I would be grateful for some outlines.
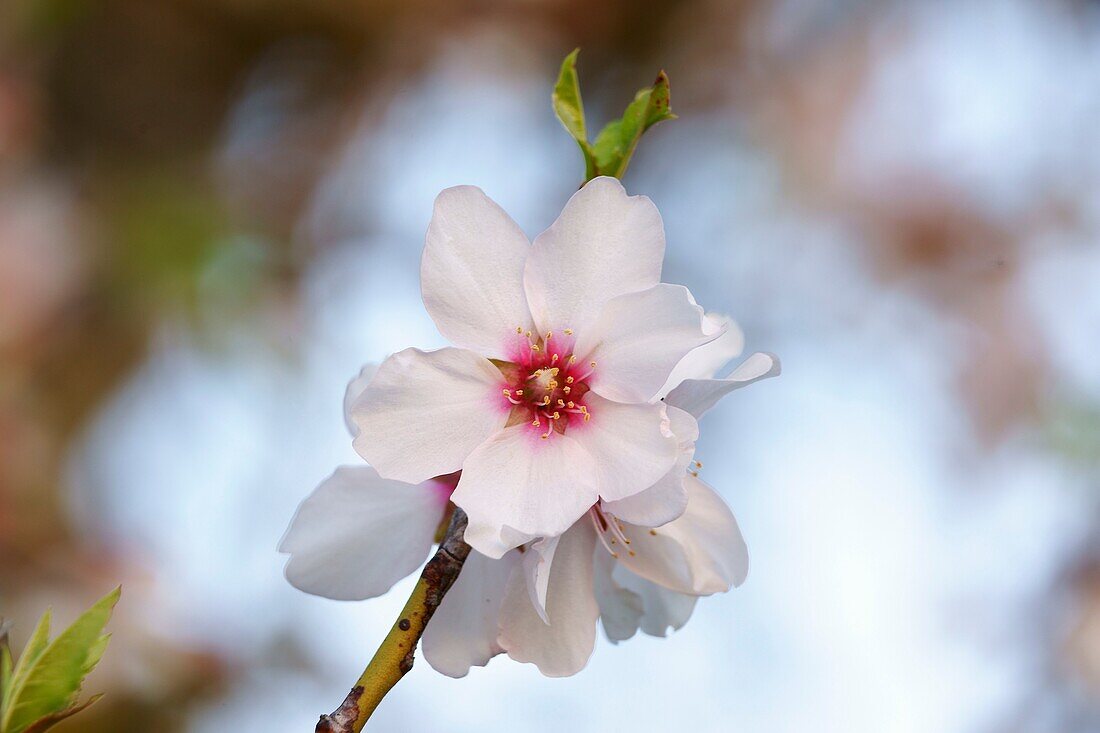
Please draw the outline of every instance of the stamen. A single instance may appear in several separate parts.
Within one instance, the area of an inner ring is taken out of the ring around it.
[[[562,408],[563,408],[567,405],[563,399],[558,399],[556,403],[557,407]]]
[[[540,345],[536,343],[532,343],[530,346],[531,350],[535,351],[540,353],[541,349]]]
[[[577,358],[574,354],[569,357],[569,363],[572,364],[576,362]]]
[[[571,388],[570,386],[566,386],[562,389],[565,394],[569,394],[571,392]]]
[[[618,520],[612,517],[609,523],[609,528],[614,537],[620,541],[625,545],[629,545],[631,544],[630,540],[626,537],[625,533]]]
[[[694,470],[689,472],[691,476],[696,477],[698,477],[699,473],[698,471],[694,471]]]
[[[696,460],[694,463],[696,467],[701,469],[703,466],[703,465],[700,461]]]
[[[574,333],[572,329],[564,329],[564,333],[566,336],[570,336]]]
[[[548,331],[545,338],[546,341],[550,341],[552,339],[553,335],[552,331]]]
[[[559,359],[559,355],[555,352],[552,356],[551,362],[552,364],[556,363]]]
[[[565,380],[567,384],[572,384],[574,381],[574,377],[570,376],[567,376]]]
[[[618,555],[608,543],[603,533],[604,529],[600,527],[600,522],[598,518],[597,511],[594,506],[589,512],[589,516],[597,532],[597,536],[604,547],[613,558],[617,559]]]
[[[517,405],[522,404],[520,400],[513,398],[511,390],[507,389],[503,389],[503,394],[512,404]]]
[[[517,335],[521,335],[523,334],[523,330],[521,326],[517,326],[516,331]]]

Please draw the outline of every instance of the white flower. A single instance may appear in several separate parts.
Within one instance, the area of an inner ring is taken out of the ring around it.
[[[559,536],[598,502],[618,503],[658,485],[683,457],[661,394],[674,368],[692,351],[720,337],[726,328],[722,322],[708,321],[686,288],[659,283],[665,243],[659,211],[647,197],[627,195],[616,178],[596,178],[574,194],[555,223],[530,244],[518,226],[479,189],[466,186],[447,189],[438,196],[426,239],[421,270],[423,300],[441,333],[459,347],[426,352],[411,348],[387,358],[352,409],[356,449],[383,477],[416,484],[437,476],[462,471],[452,500],[470,516],[465,540],[492,559],[536,538]],[[666,521],[684,509],[684,489],[673,482],[653,494],[664,499],[651,509]],[[711,387],[682,400],[693,409],[713,398],[721,388]]]
[[[436,670],[457,678],[502,652],[519,661],[532,662],[547,676],[571,675],[583,668],[593,650],[597,618],[613,643],[629,638],[638,631],[659,637],[687,622],[698,596],[722,592],[744,581],[748,568],[748,551],[734,517],[719,496],[696,475],[693,451],[699,428],[688,411],[672,406],[666,408],[678,451],[672,469],[651,487],[627,499],[594,504],[562,535],[537,539],[494,559],[474,551],[424,633],[423,655]],[[373,469],[365,466],[340,468],[302,503],[279,548],[291,556],[285,572],[292,585],[308,592],[336,599],[361,599],[379,595],[422,564],[444,519],[457,478],[454,474],[413,485],[380,477]],[[713,379],[714,372],[742,350],[740,333],[732,323],[722,336],[678,365],[673,378],[660,391],[672,394],[685,385],[692,388],[682,393],[713,395],[779,372],[777,360],[756,354],[726,379]],[[344,405],[353,405],[374,371],[370,364],[349,386]],[[708,329],[726,321],[708,314]]]

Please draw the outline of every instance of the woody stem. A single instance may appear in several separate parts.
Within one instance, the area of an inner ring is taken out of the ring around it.
[[[413,666],[415,649],[430,619],[457,578],[472,548],[463,539],[468,517],[456,506],[445,535],[435,555],[427,564],[400,615],[371,660],[341,705],[331,714],[322,716],[315,729],[315,733],[359,733],[383,698]]]

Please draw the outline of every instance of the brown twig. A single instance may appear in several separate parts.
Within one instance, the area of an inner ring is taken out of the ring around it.
[[[413,666],[415,649],[429,621],[444,597],[457,578],[472,548],[463,540],[468,518],[461,509],[455,508],[448,528],[436,554],[425,567],[397,622],[393,626],[359,679],[340,706],[331,714],[322,716],[315,729],[315,733],[359,733],[382,699]]]

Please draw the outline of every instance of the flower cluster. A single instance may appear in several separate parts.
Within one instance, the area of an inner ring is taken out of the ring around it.
[[[727,319],[704,313],[685,287],[660,283],[665,244],[661,216],[648,197],[628,196],[616,178],[599,177],[574,194],[555,223],[531,243],[504,211],[475,187],[445,189],[437,198],[421,262],[423,302],[438,328],[456,347],[427,352],[409,348],[362,372],[349,386],[345,409],[355,448],[371,465],[340,468],[303,502],[279,548],[291,556],[285,572],[292,585],[329,598],[361,599],[380,595],[423,562],[453,502],[469,516],[465,539],[475,550],[425,632],[422,651],[431,665],[443,673],[457,677],[503,652],[552,676],[573,675],[585,665],[594,645],[597,619],[612,642],[627,639],[638,631],[661,636],[687,622],[697,597],[723,592],[743,582],[748,570],[747,549],[732,513],[713,489],[699,479],[695,450],[699,418],[727,393],[779,372],[778,360],[757,352],[722,379],[714,375],[743,349],[740,331]]]

